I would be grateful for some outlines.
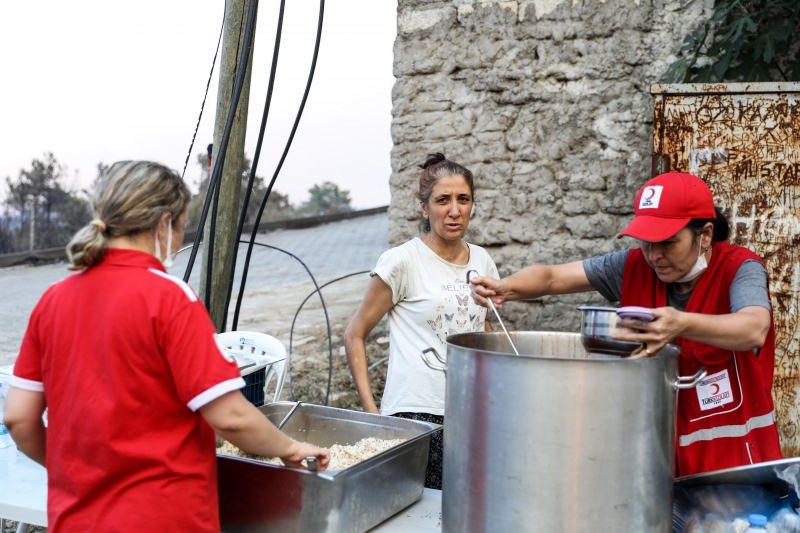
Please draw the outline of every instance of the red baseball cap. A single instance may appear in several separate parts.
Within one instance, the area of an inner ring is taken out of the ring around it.
[[[670,238],[687,225],[690,220],[695,218],[714,219],[716,215],[712,193],[706,184],[699,178],[691,174],[678,172],[669,172],[650,179],[637,193],[634,204],[634,217],[623,231],[617,237],[629,236],[648,242],[659,242]]]

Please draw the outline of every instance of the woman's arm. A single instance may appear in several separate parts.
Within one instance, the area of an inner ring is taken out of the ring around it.
[[[378,276],[373,276],[368,285],[362,304],[350,321],[345,332],[345,344],[348,362],[362,407],[366,412],[375,413],[379,412],[374,400],[369,378],[366,354],[365,339],[380,320],[393,306],[391,288]]]
[[[300,462],[307,457],[314,456],[318,458],[320,468],[325,469],[329,461],[328,451],[306,443],[295,441],[280,431],[252,404],[238,391],[232,391],[210,402],[198,410],[217,434],[248,453],[266,457],[280,457],[288,466],[300,466]]]
[[[44,392],[40,392],[21,389],[11,386],[9,390],[5,405],[4,423],[8,428],[11,435],[20,450],[31,459],[44,466],[46,453],[46,430],[42,418],[45,408]]]
[[[670,307],[657,308],[652,310],[656,318],[653,322],[643,323],[636,321],[622,321],[621,325],[641,330],[643,333],[620,333],[614,336],[620,339],[647,343],[647,348],[650,353],[654,353],[677,337],[681,337],[729,350],[750,350],[761,347],[765,341],[771,324],[770,310],[759,306],[748,306],[734,313],[718,315],[682,312]]]
[[[592,287],[585,272],[582,260],[558,265],[533,265],[525,268],[499,281],[488,277],[477,277],[471,280],[476,302],[484,306],[488,305],[486,298],[490,296],[497,307],[501,307],[504,301],[531,299],[546,295],[563,294],[590,291]]]

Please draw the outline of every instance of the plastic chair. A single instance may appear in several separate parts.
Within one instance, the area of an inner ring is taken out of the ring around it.
[[[223,352],[234,357],[239,361],[250,359],[257,359],[263,361],[265,368],[263,394],[264,400],[268,397],[267,390],[273,377],[275,378],[275,391],[272,397],[272,402],[278,401],[283,387],[287,370],[287,352],[282,342],[273,336],[258,332],[246,331],[232,331],[218,334],[216,340],[218,345]]]

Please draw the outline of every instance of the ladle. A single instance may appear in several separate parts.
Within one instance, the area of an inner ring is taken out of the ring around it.
[[[486,300],[488,301],[489,307],[493,312],[498,321],[510,344],[515,354],[518,356],[520,355],[510,335],[491,298],[487,296]],[[470,284],[471,274],[479,275],[477,271],[473,269],[467,270],[466,279],[467,284]]]
[[[277,429],[281,430],[295,412],[299,408],[303,401],[297,401],[284,418],[280,422],[277,426]]]

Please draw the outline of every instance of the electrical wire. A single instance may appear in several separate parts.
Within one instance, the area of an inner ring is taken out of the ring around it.
[[[320,290],[321,288],[308,266],[297,256],[288,251],[278,247],[255,241],[243,241],[240,243],[245,243],[257,245],[283,253],[291,257],[300,263],[306,271],[311,279],[315,287],[315,293],[318,293],[325,317],[328,341],[329,362],[328,375],[325,397],[325,405],[329,405],[330,393],[332,382],[332,355],[333,351],[332,342],[332,331],[328,312],[324,299]]]
[[[190,159],[203,114],[208,94],[219,52],[223,34],[227,2],[222,2],[225,4],[223,12],[223,16],[216,47],[203,98],[200,110],[185,161],[181,177],[183,179]]]
[[[208,251],[206,255],[206,263],[205,276],[203,282],[203,286],[204,304],[207,310],[211,310],[211,283],[213,275],[213,265],[216,235],[216,224],[218,213],[219,196],[222,184],[218,181],[215,185],[213,191],[209,191],[213,198],[210,218],[209,222]]]
[[[280,49],[285,7],[285,0],[281,0],[280,5],[267,92],[263,110],[259,133],[253,160],[250,168],[239,218],[233,239],[232,252],[230,262],[230,274],[227,286],[220,330],[222,332],[226,331],[228,312],[232,293],[238,253],[239,242],[241,238],[261,152],[264,136],[272,99]]]
[[[239,59],[239,63],[237,67],[233,93],[221,140],[214,163],[206,196],[198,223],[194,242],[184,275],[184,281],[188,281],[193,268],[208,213],[214,190],[221,176],[233,122],[244,82],[248,61],[252,47],[252,38],[254,30],[258,0],[250,0],[244,34],[244,50]],[[213,248],[208,249],[209,256],[213,254]]]
[[[247,243],[248,247],[233,322],[233,330],[237,327],[253,246],[257,245],[284,253],[298,261],[304,268],[317,289],[302,302],[301,308],[313,294],[319,294],[325,317],[328,340],[328,377],[324,404],[329,405],[332,380],[332,336],[329,316],[320,287],[307,265],[297,256],[280,248],[255,241],[261,219],[267,202],[290,149],[306,104],[314,76],[319,53],[324,15],[325,0],[320,0],[317,30],[313,54],[306,85],[292,128],[281,156],[260,205],[249,241],[240,240],[258,161],[273,90],[280,43],[285,0],[281,0],[279,20],[267,98],[265,105],[255,158],[252,164],[234,243],[236,249],[239,243]],[[188,281],[194,265],[211,203],[213,203],[208,246],[205,286],[206,306],[210,305],[210,290],[215,230],[219,193],[219,185],[235,113],[241,93],[248,61],[251,51],[257,0],[250,0],[245,27],[244,50],[239,59],[230,107],[210,178],[206,196],[198,223],[194,242],[184,275],[184,281]],[[225,312],[223,316],[223,332],[227,321],[227,312],[231,297],[237,252],[233,252],[231,278],[226,296]],[[184,168],[185,172],[194,142],[194,136]],[[363,271],[332,280],[329,284]]]
[[[347,274],[329,281],[320,286],[306,296],[294,314],[290,328],[288,350],[290,363],[293,350],[293,333],[298,316],[304,306],[311,297],[315,294],[320,293],[320,290],[334,283],[354,276],[371,272],[370,270],[365,270]],[[328,356],[329,362],[329,379],[328,388],[331,389],[333,360],[332,347],[332,340],[329,336],[329,352]],[[293,381],[291,377],[291,363],[288,372],[289,378],[290,396],[293,401],[296,399],[293,387]],[[324,308],[324,301],[321,297],[322,304]],[[327,309],[325,311],[327,316]]]
[[[296,310],[291,323],[289,334],[288,355],[289,353],[289,367],[286,372],[289,378],[289,384],[290,396],[292,400],[296,399],[293,387],[293,382],[291,374],[291,365],[293,350],[293,333],[299,314],[307,302],[316,294],[320,294],[320,302],[325,317],[326,323],[328,342],[328,376],[326,388],[326,392],[325,405],[329,404],[330,391],[332,390],[333,357],[332,336],[332,330],[326,304],[321,292],[321,289],[339,281],[358,275],[370,273],[372,270],[366,270],[349,273],[331,280],[321,285],[319,285],[309,267],[300,258],[288,251],[275,246],[255,241],[255,245],[275,250],[290,256],[301,264],[311,279],[315,286],[315,290],[309,293],[303,300]],[[176,256],[187,250],[192,248],[192,245],[188,245],[179,249],[175,254]],[[240,243],[245,243],[250,241],[240,241]]]
[[[238,321],[250,263],[253,248],[263,213],[277,177],[283,165],[295,135],[307,101],[314,75],[319,52],[323,24],[325,0],[320,0],[317,30],[313,54],[305,89],[293,126],[279,161],[260,205],[248,244],[233,320],[232,329],[237,329]]]
[[[214,187],[213,196],[213,202],[209,230],[208,247],[206,257],[206,263],[203,293],[204,297],[204,304],[207,309],[211,310],[213,273],[214,267],[214,256],[216,237],[216,225],[218,217],[218,212],[219,200],[221,192],[221,176]],[[240,19],[239,26],[240,30],[236,40],[236,51],[235,56],[237,62],[240,57],[241,45],[249,43],[242,43],[241,35],[244,24],[244,11]],[[234,256],[238,251],[238,245],[234,244],[232,252]],[[232,86],[231,91],[231,97],[236,88]],[[222,320],[224,325],[225,318],[223,314]],[[243,85],[239,90],[240,93],[243,89]],[[225,158],[227,157],[227,147],[226,149]],[[252,50],[252,42],[250,46]]]

